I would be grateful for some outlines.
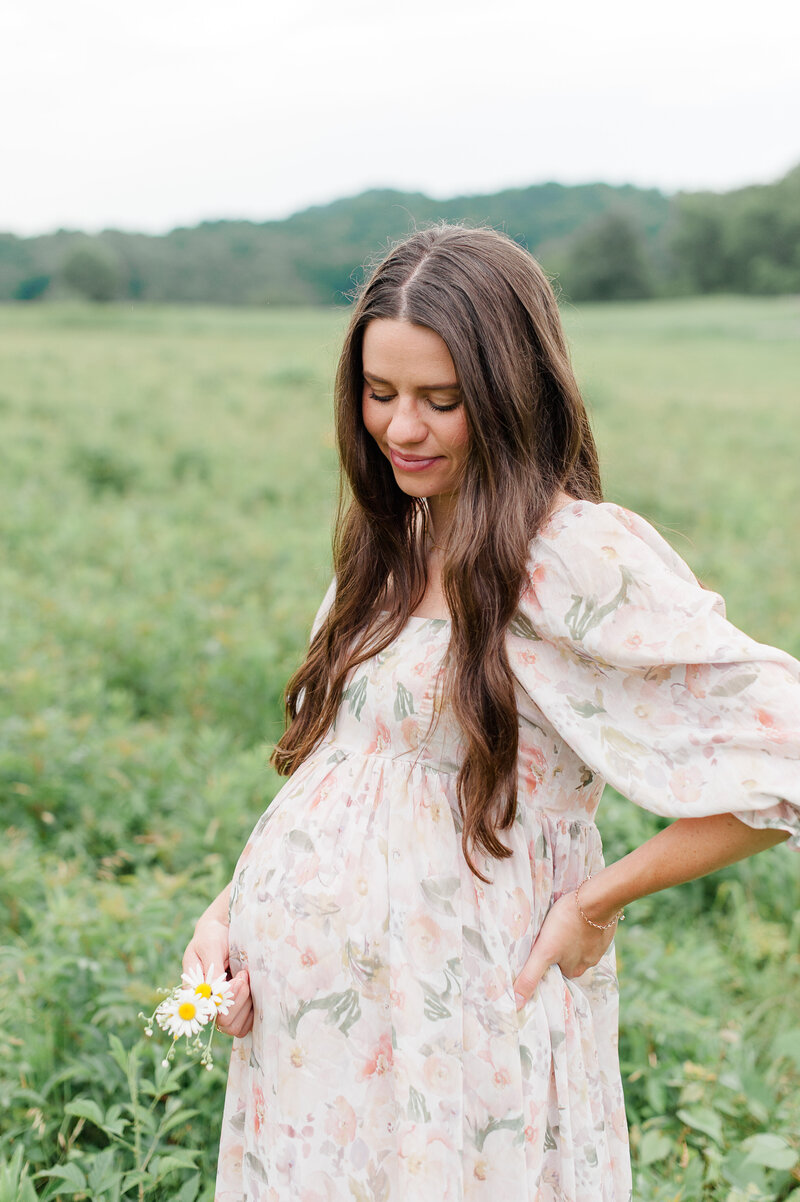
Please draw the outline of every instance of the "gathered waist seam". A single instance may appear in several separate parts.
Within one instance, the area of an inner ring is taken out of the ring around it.
[[[398,753],[394,755],[388,755],[377,752],[367,752],[360,748],[347,746],[339,742],[321,742],[318,749],[318,753],[328,749],[333,753],[339,753],[347,757],[357,757],[367,760],[379,760],[383,762],[401,765],[406,763],[409,768],[421,768],[441,775],[456,776],[458,772],[458,766],[443,766],[420,760],[419,756],[413,757],[408,753]]]
[[[458,771],[458,767],[443,767],[411,757],[406,752],[393,756],[347,746],[337,741],[325,741],[319,744],[315,754],[319,755],[326,751],[344,758],[359,758],[366,761],[373,760],[396,765],[407,765],[409,769],[417,768],[448,778],[456,778]],[[597,825],[595,819],[584,814],[552,807],[545,807],[534,805],[526,801],[524,796],[520,796],[520,804],[525,808],[526,812],[544,815],[552,822],[578,823],[596,831]]]

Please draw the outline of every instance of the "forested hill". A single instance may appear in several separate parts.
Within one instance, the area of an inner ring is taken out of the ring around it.
[[[800,166],[775,184],[754,186],[727,193],[681,193],[671,198],[659,191],[603,184],[568,186],[552,183],[439,201],[422,194],[379,189],[301,211],[280,222],[214,221],[156,236],[109,230],[93,237],[72,230],[26,239],[0,234],[0,300],[31,300],[77,294],[103,300],[118,298],[165,302],[325,304],[344,301],[358,280],[362,263],[417,225],[440,219],[489,224],[503,230],[533,251],[572,299],[607,299],[713,291],[777,293],[800,291]]]

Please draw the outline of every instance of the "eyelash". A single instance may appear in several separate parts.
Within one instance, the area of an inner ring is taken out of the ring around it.
[[[435,413],[447,413],[456,409],[461,403],[461,401],[457,401],[451,404],[444,406],[436,405],[426,398],[425,402]],[[382,396],[377,394],[373,391],[369,391],[369,398],[382,403],[386,403],[392,400],[392,396]]]

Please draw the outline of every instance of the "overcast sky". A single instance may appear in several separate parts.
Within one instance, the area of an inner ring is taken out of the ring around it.
[[[544,181],[632,183],[666,189],[727,188],[776,179],[800,161],[800,4],[783,0],[673,0],[652,5],[640,0],[405,0],[404,4],[365,0],[214,0],[7,0],[0,11],[0,229],[29,234],[64,227],[96,230],[106,227],[160,231],[206,219],[245,217],[261,221],[379,185],[423,191],[440,198]]]

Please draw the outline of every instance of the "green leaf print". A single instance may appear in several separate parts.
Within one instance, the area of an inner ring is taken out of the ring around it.
[[[571,708],[580,716],[586,719],[590,718],[598,714],[607,712],[602,703],[602,695],[596,689],[594,702],[588,701],[579,701],[573,697],[568,698]]]
[[[407,1108],[407,1118],[417,1121],[429,1123],[431,1120],[431,1116],[426,1104],[423,1094],[412,1086],[409,1087],[409,1100]]]
[[[511,634],[532,641],[541,641],[540,637],[527,616],[518,611],[508,627]]]
[[[357,990],[351,989],[331,996],[329,1009],[331,1021],[335,1022],[343,1034],[347,1034],[349,1030],[361,1017],[359,994]]]
[[[544,1151],[549,1151],[557,1149],[557,1143],[550,1125],[548,1122],[546,1126],[544,1145]]]
[[[349,965],[354,978],[363,985],[372,980],[378,971],[383,967],[384,963],[379,956],[359,955],[358,951],[352,941],[348,940],[346,946],[346,952]]]
[[[257,823],[253,833],[253,837],[256,837],[261,834],[266,827],[271,818],[271,811],[268,809],[262,816]]]
[[[425,1016],[433,1020],[450,1017],[452,1013],[444,1001],[461,995],[462,991],[461,978],[461,959],[457,956],[448,960],[444,971],[444,975],[446,984],[443,990],[438,990],[428,983],[421,982],[425,1000],[424,1005]]]
[[[536,861],[550,859],[550,849],[547,841],[543,833],[539,832],[536,837],[534,848],[534,853]]]
[[[356,720],[360,721],[361,713],[366,700],[367,684],[367,675],[363,675],[346,687],[343,693],[343,700],[347,700],[349,705],[349,711],[355,715]]]
[[[250,1173],[255,1175],[261,1181],[265,1184],[269,1184],[266,1171],[262,1161],[255,1155],[249,1151],[244,1154],[244,1160]]]
[[[604,995],[609,992],[616,994],[618,991],[617,979],[615,974],[607,963],[601,960],[594,968],[592,974],[592,989],[600,990],[604,991]]]
[[[313,853],[314,849],[314,845],[309,835],[304,831],[298,828],[294,828],[286,834],[286,840],[293,849],[307,853]]]
[[[461,961],[458,956],[448,960],[444,971],[447,982],[447,987],[443,996],[460,996],[462,991],[461,982]]]
[[[524,1129],[524,1123],[523,1116],[520,1115],[512,1118],[498,1119],[491,1116],[487,1124],[483,1127],[477,1130],[475,1136],[475,1146],[478,1151],[482,1151],[485,1142],[487,1138],[492,1132],[503,1129],[513,1131],[518,1133]]]
[[[450,900],[459,888],[460,880],[456,875],[448,877],[438,877],[421,880],[421,888],[427,900],[434,909],[453,917],[456,912]]]
[[[491,959],[488,949],[480,932],[473,928],[465,926],[462,929],[463,938],[466,942],[471,945],[484,961],[489,962]]]
[[[582,641],[588,631],[601,623],[603,619],[613,612],[627,600],[629,586],[632,582],[631,572],[622,565],[620,572],[622,583],[616,595],[607,603],[600,605],[598,597],[590,596],[572,595],[573,604],[565,616],[565,622],[570,633],[577,643]]]
[[[400,682],[398,681],[394,706],[394,716],[399,721],[413,714],[414,714],[413,694]]]
[[[353,1202],[374,1202],[374,1195],[365,1188],[357,1179],[352,1176],[348,1176],[348,1181],[349,1195]]]
[[[635,759],[650,756],[650,749],[645,744],[626,735],[621,731],[605,725],[601,730],[601,737],[604,744],[611,747],[618,753]]]
[[[256,876],[254,880],[254,886],[261,890],[265,889],[268,886],[276,872],[276,868],[274,866],[269,868],[261,875]]]
[[[523,1075],[524,1079],[530,1079],[532,1073],[533,1065],[532,1055],[529,1048],[524,1044],[520,1043],[519,1049]]]
[[[298,1026],[303,1016],[314,1009],[328,1011],[328,1020],[339,1027],[343,1034],[347,1034],[351,1026],[361,1018],[358,990],[350,989],[303,1002],[293,1015],[286,1014],[286,1027],[291,1037],[296,1039]]]
[[[746,673],[730,678],[711,688],[710,692],[712,696],[731,696],[744,690],[758,678],[757,673]]]
[[[428,983],[422,983],[422,987],[424,995],[424,1014],[427,1019],[435,1021],[451,1017],[452,1012],[444,1003],[442,998],[449,995],[450,992],[449,987],[445,994],[439,994]]]

